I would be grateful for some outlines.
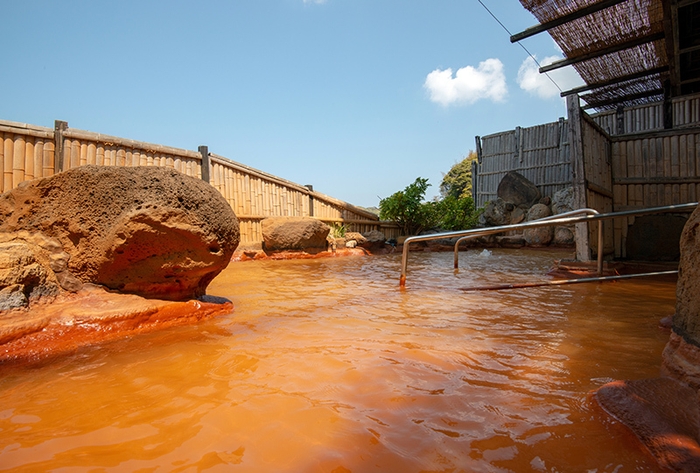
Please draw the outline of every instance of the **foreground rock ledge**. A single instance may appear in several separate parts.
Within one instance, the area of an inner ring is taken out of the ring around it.
[[[663,353],[661,378],[627,381],[617,381],[604,385],[593,394],[594,399],[606,412],[629,428],[658,461],[661,466],[676,471],[700,473],[700,296],[700,208],[697,208],[685,224],[680,240],[680,253],[679,274],[676,291],[676,312],[672,319],[672,332]]]
[[[697,393],[690,387],[672,378],[657,378],[628,381],[614,381],[603,386],[593,393],[593,397],[605,412],[629,428],[656,459],[661,466],[673,471],[692,472],[700,472],[700,434],[698,430],[700,419]]]
[[[178,302],[148,299],[139,296],[113,293],[95,285],[86,285],[76,293],[62,296],[50,304],[36,304],[30,310],[22,309],[0,312],[0,363],[31,361],[71,353],[82,347],[168,327],[195,323],[206,318],[231,313],[234,305],[227,299],[205,296],[200,299]]]

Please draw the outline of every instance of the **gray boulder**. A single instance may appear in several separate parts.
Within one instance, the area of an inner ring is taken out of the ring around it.
[[[508,203],[503,199],[499,197],[493,201],[487,202],[484,208],[484,211],[482,215],[484,224],[487,226],[499,226],[511,224],[511,212],[513,209],[513,205]]]
[[[575,242],[575,237],[573,232],[571,228],[564,226],[555,226],[554,229],[554,235],[551,244],[557,246],[572,246]]]
[[[523,231],[523,236],[528,246],[540,247],[549,245],[552,241],[554,236],[554,228],[550,226],[542,226],[544,227],[528,228]],[[551,216],[551,209],[547,206],[543,204],[535,204],[528,211],[527,221],[532,221]]]
[[[541,193],[533,183],[520,174],[514,171],[510,171],[504,176],[499,184],[497,191],[497,196],[507,202],[509,202],[517,206],[522,206],[530,207],[541,199]]]
[[[552,213],[556,215],[573,210],[573,187],[568,187],[563,189],[556,192],[552,198]]]

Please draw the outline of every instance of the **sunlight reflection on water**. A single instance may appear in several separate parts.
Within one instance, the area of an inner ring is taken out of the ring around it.
[[[554,258],[569,257],[568,253],[492,250],[490,256],[476,251],[462,252],[460,272],[452,270],[452,253],[412,253],[406,291],[398,290],[400,255],[234,263],[211,284],[207,293],[232,299],[236,308],[232,314],[188,327],[175,328],[86,349],[73,356],[33,368],[5,369],[0,380],[0,471],[244,471],[248,472],[591,471],[655,471],[655,466],[629,433],[594,409],[585,395],[610,379],[634,379],[657,376],[668,333],[657,329],[659,319],[674,312],[675,284],[671,281],[627,281],[494,292],[462,292],[460,288],[491,283],[544,281]]]

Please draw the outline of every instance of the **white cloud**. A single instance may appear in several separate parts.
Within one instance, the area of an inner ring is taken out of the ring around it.
[[[429,91],[431,101],[447,106],[453,104],[470,104],[482,99],[490,99],[497,102],[503,101],[507,95],[507,89],[505,77],[503,70],[503,63],[498,59],[491,58],[480,63],[477,68],[466,66],[458,70],[454,76],[451,68],[443,70],[436,69],[427,75],[424,86]]]
[[[538,66],[533,58],[529,57],[521,64],[518,72],[517,79],[520,88],[538,97],[546,99],[560,96],[560,89],[564,91],[584,84],[582,80],[573,68],[569,66],[548,72],[549,78],[544,74],[540,74]],[[539,64],[546,65],[563,58],[560,56],[547,56]],[[559,89],[553,82],[554,81],[559,87]]]
[[[315,4],[321,4],[326,3],[326,0],[303,0],[304,5],[305,4],[310,4],[308,3]]]

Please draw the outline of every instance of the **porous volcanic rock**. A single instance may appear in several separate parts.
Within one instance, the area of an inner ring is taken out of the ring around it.
[[[158,167],[107,167],[90,165],[76,168],[51,177],[28,182],[0,196],[0,234],[16,234],[22,231],[42,235],[58,242],[60,246],[54,253],[65,257],[55,257],[56,273],[64,272],[84,283],[95,283],[120,292],[168,300],[184,300],[204,295],[209,282],[227,266],[240,239],[238,220],[226,201],[210,184],[171,169]]]
[[[263,240],[265,250],[275,251],[296,250],[325,250],[327,245],[327,237],[330,231],[330,227],[319,220],[309,217],[270,217],[265,219],[261,223]]]

